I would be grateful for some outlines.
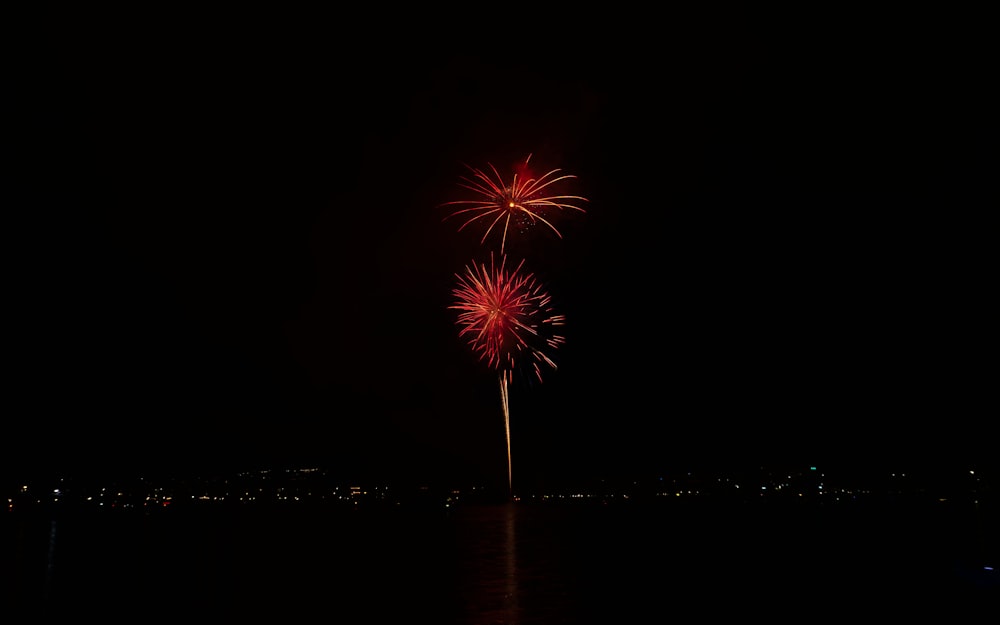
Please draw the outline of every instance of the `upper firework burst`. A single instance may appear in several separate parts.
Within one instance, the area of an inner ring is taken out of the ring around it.
[[[533,177],[528,166],[530,154],[514,174],[510,182],[506,182],[493,165],[488,163],[492,177],[482,170],[466,165],[472,174],[472,178],[461,176],[459,186],[478,194],[479,198],[446,202],[442,206],[466,206],[447,215],[444,220],[463,215],[466,219],[457,230],[461,230],[473,223],[486,227],[480,243],[484,244],[492,232],[500,238],[500,254],[504,253],[508,232],[512,229],[522,232],[542,223],[561,238],[561,233],[545,215],[553,209],[569,209],[585,212],[577,203],[589,201],[584,197],[576,195],[555,195],[558,185],[577,177],[569,174],[559,175],[560,169],[551,170],[540,177]]]

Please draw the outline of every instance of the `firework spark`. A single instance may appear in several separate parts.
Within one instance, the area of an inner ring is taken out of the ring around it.
[[[578,203],[587,202],[587,198],[576,195],[554,195],[554,190],[560,184],[577,177],[568,173],[560,175],[561,169],[554,169],[537,178],[533,176],[528,167],[530,154],[514,174],[510,183],[506,182],[495,167],[488,163],[492,176],[482,170],[466,165],[472,174],[472,178],[461,176],[459,186],[477,194],[479,198],[446,202],[441,206],[464,206],[444,217],[443,221],[455,217],[467,218],[457,230],[461,231],[472,224],[486,226],[480,244],[484,243],[491,233],[497,230],[501,231],[500,253],[504,254],[508,233],[512,228],[523,232],[539,224],[546,226],[561,239],[562,235],[546,215],[552,209],[567,209],[586,212]]]
[[[523,271],[523,260],[512,270],[506,269],[506,257],[501,255],[499,264],[495,263],[491,254],[490,264],[469,264],[464,275],[458,275],[458,286],[452,291],[457,302],[448,308],[460,310],[457,322],[460,327],[459,336],[466,339],[479,358],[500,373],[501,403],[506,427],[509,486],[512,490],[508,388],[514,371],[526,359],[534,375],[541,382],[543,366],[557,368],[554,362],[546,353],[557,348],[565,341],[557,329],[564,324],[565,316],[553,314],[551,297],[533,275]]]

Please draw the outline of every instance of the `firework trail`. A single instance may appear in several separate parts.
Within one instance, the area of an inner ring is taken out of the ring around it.
[[[544,367],[555,369],[556,365],[546,352],[558,348],[565,340],[558,332],[566,318],[553,312],[550,296],[532,274],[523,271],[523,259],[513,270],[506,268],[506,257],[501,254],[499,263],[495,262],[491,253],[489,265],[473,263],[467,266],[464,275],[456,275],[459,285],[452,291],[456,302],[448,308],[458,310],[459,337],[466,339],[480,359],[499,372],[501,400],[506,428],[509,488],[512,492],[512,475],[510,441],[509,387],[514,371],[527,361],[530,369],[540,382]]]
[[[445,216],[442,221],[455,217],[465,218],[458,232],[473,224],[486,227],[479,244],[484,243],[492,232],[499,231],[501,236],[500,253],[504,254],[508,233],[512,228],[523,232],[539,224],[546,226],[561,239],[561,233],[546,216],[549,211],[568,209],[585,212],[585,210],[576,204],[589,201],[583,196],[554,194],[557,186],[577,177],[569,174],[560,174],[560,169],[551,170],[537,178],[532,175],[528,166],[531,154],[516,170],[510,182],[506,182],[495,167],[488,163],[490,173],[466,165],[473,177],[462,176],[458,185],[478,195],[477,199],[469,199],[446,202],[440,206],[464,206]]]

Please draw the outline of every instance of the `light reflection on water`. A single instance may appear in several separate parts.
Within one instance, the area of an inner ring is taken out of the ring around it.
[[[470,524],[465,532],[459,531],[457,545],[460,586],[458,594],[464,598],[463,617],[469,622],[513,624],[523,623],[520,604],[522,577],[518,557],[518,507],[512,503],[492,508],[485,508],[475,511],[481,513],[466,519]]]
[[[513,505],[506,505],[504,511],[504,540],[503,559],[505,567],[504,622],[518,623],[518,601],[519,595],[516,530],[517,526],[516,517],[516,510]]]
[[[43,591],[43,598],[48,599],[51,592],[52,581],[54,573],[57,538],[58,519],[53,518],[50,523],[48,546],[46,561],[45,577]]]

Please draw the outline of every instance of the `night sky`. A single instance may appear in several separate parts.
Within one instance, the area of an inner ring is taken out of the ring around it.
[[[540,484],[702,467],[778,464],[862,467],[997,463],[990,437],[996,420],[994,257],[996,230],[985,217],[997,210],[996,123],[985,67],[986,40],[887,39],[881,30],[817,39],[807,30],[777,38],[747,27],[738,16],[690,25],[632,25],[628,31],[598,20],[506,36],[488,29],[418,31],[404,24],[365,28],[346,21],[138,20],[130,28],[79,29],[67,15],[19,50],[14,112],[16,195],[7,194],[7,322],[3,470],[9,474],[207,471],[315,465],[370,479],[505,480],[506,450],[497,377],[459,340],[450,292],[466,263],[488,252],[474,232],[458,232],[440,204],[458,197],[465,164],[508,172],[528,155],[537,167],[575,173],[574,190],[587,197],[586,213],[556,214],[562,240],[541,229],[514,245],[567,318],[566,341],[542,383],[517,382],[510,394],[514,480]]]

